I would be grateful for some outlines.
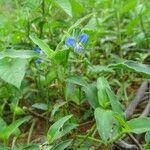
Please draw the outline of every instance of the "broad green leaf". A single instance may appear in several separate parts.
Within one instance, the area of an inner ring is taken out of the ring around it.
[[[97,73],[102,73],[109,72],[107,73],[112,73],[115,71],[113,69],[106,67],[108,66],[95,65],[93,66],[89,66],[89,68],[88,68],[90,72]]]
[[[86,98],[88,102],[94,109],[100,106],[98,100],[97,94],[97,90],[96,86],[92,85],[89,84],[89,85],[83,88],[84,92],[85,92]]]
[[[48,45],[40,39],[36,37],[30,36],[30,38],[35,44],[39,46],[42,51],[46,54],[48,58],[52,58],[55,54],[55,51],[51,50],[53,49],[50,49]]]
[[[111,89],[107,89],[106,92],[109,99],[110,103],[112,107],[112,110],[118,114],[120,115],[120,117],[124,118],[124,114],[121,104],[118,99],[117,97]]]
[[[96,121],[96,125],[99,133],[101,137],[104,142],[108,142],[107,141],[109,138],[110,137],[113,124],[113,115],[112,111],[108,110],[105,110],[101,108],[96,108],[94,114]]]
[[[55,0],[55,1],[59,6],[59,7],[63,9],[63,11],[71,17],[72,17],[72,7],[70,1],[71,0]]]
[[[122,127],[126,130],[130,129],[129,128],[125,120],[123,120],[125,119],[121,117],[120,114],[119,114],[115,112],[113,112],[113,115],[115,119],[116,119],[120,126],[122,129]]]
[[[70,83],[71,83],[85,87],[88,86],[88,83],[86,82],[87,81],[78,76],[74,75],[71,76],[70,76],[65,80]]]
[[[64,150],[71,145],[71,144],[73,140],[65,140],[67,141],[63,141],[56,145],[52,150]]]
[[[32,50],[7,50],[0,52],[0,59],[2,59],[6,57],[15,58],[20,58],[24,59],[36,57],[38,56],[37,53]]]
[[[150,118],[146,117],[144,118],[135,118],[129,121],[127,121],[127,124],[129,128],[129,131],[127,132],[132,132],[138,134],[144,133],[145,132],[150,131]]]
[[[84,26],[82,30],[94,31],[98,31],[97,24],[98,20],[95,16],[91,18],[88,23]]]
[[[55,141],[58,137],[61,137],[59,136],[61,131],[60,130],[63,126],[65,122],[67,122],[72,116],[73,115],[69,115],[67,116],[66,116],[60,119],[51,126],[48,131],[47,135],[47,139],[49,143],[51,143]]]
[[[15,87],[20,88],[21,83],[25,74],[26,67],[27,61],[26,59],[15,58],[17,59],[1,59],[0,62],[0,78],[9,83],[10,84],[14,85]]]
[[[115,64],[113,64],[109,65],[110,68],[115,68],[128,70],[128,69],[137,73],[139,73],[148,77],[149,79],[150,77],[150,65],[142,64],[129,60],[127,60],[121,63]]]
[[[3,140],[8,140],[8,139],[13,132],[21,125],[25,122],[29,121],[31,118],[32,117],[29,116],[16,120],[5,128],[5,130],[0,134],[0,138]]]
[[[53,58],[56,63],[58,64],[62,64],[62,65],[67,63],[67,61],[69,53],[69,49],[65,49],[63,50],[57,50]]]
[[[51,112],[51,119],[54,118],[55,113],[59,110],[60,107],[64,106],[67,102],[62,102],[58,104],[58,103],[55,104],[52,111]]]
[[[79,125],[75,124],[72,124],[70,123],[65,125],[64,126],[62,129],[62,130],[58,136],[58,138],[61,138],[62,137],[68,133],[72,132],[70,131],[74,129]]]
[[[108,106],[109,102],[109,100],[108,96],[106,92],[109,88],[110,90],[110,87],[107,80],[103,77],[99,77],[101,78],[98,78],[97,82],[98,96],[98,101],[100,105],[104,108]]]
[[[48,110],[48,108],[47,104],[43,103],[36,103],[32,105],[32,108],[40,109],[41,110],[46,110],[44,111]]]

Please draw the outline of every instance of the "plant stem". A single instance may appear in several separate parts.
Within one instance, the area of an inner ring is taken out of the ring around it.
[[[27,144],[31,143],[30,142],[33,131],[36,121],[35,118],[32,123],[30,128],[29,133],[27,140]]]
[[[81,139],[81,141],[76,147],[78,148],[84,143],[86,139],[88,139],[91,134],[92,134],[96,127],[96,125],[95,123],[84,137],[82,141]]]

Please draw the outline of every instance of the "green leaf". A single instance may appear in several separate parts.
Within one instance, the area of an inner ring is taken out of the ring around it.
[[[137,2],[136,0],[133,0],[128,2],[124,5],[124,7],[120,9],[120,13],[126,13],[126,14],[130,11],[134,9],[137,5],[136,6]]]
[[[89,103],[94,109],[100,106],[98,100],[97,94],[97,90],[96,86],[92,85],[89,84],[89,85],[83,88],[84,92],[85,92],[86,98]]]
[[[0,125],[1,129],[0,127],[0,133],[4,133],[2,132],[6,129],[7,125],[5,121],[4,122],[3,118],[0,117]]]
[[[145,140],[146,142],[150,142],[150,131],[148,131],[145,135]]]
[[[15,58],[24,58],[22,59],[32,58],[38,56],[37,53],[32,50],[7,50],[0,52],[0,59],[2,59],[6,57]]]
[[[62,130],[58,136],[58,138],[61,138],[62,137],[68,133],[72,132],[70,131],[74,129],[79,125],[75,124],[72,124],[70,123],[65,125],[64,126],[62,129]]]
[[[127,60],[121,63],[115,64],[113,64],[109,65],[110,68],[115,68],[128,70],[128,69],[137,73],[139,73],[148,77],[149,79],[150,77],[150,65],[142,64],[129,60]]]
[[[57,50],[53,58],[56,63],[59,64],[66,64],[67,62],[68,56],[70,51],[68,50],[70,49],[64,49],[62,50]]]
[[[117,113],[120,114],[121,117],[125,116],[124,115],[121,105],[119,101],[114,93],[111,89],[108,82],[104,77],[100,77],[99,79],[98,77],[97,83],[98,95],[98,99],[99,103],[103,108],[107,108],[109,105],[110,104],[111,104],[112,110]]]
[[[16,145],[11,149],[14,150],[40,150],[39,146],[35,144],[30,144],[26,145],[22,144],[24,145],[20,144],[18,145],[16,147]]]
[[[89,21],[83,28],[82,30],[94,31],[98,31],[97,25],[98,19],[97,20],[96,16],[93,16]]]
[[[129,131],[127,132],[132,132],[138,134],[144,133],[145,132],[150,131],[150,118],[146,117],[144,118],[135,118],[129,121],[127,121],[127,124],[129,128]]]
[[[59,136],[61,131],[60,130],[63,126],[65,122],[69,120],[72,116],[73,115],[70,115],[66,116],[60,119],[51,126],[48,131],[47,136],[48,142],[51,143],[55,141],[56,139],[60,137],[61,136]]]
[[[17,59],[1,59],[0,62],[0,78],[9,83],[10,84],[14,85],[15,87],[20,88],[21,83],[25,74],[26,67],[27,61],[26,59],[15,58]]]
[[[61,7],[63,11],[71,17],[72,17],[72,7],[70,1],[71,0],[55,0],[55,2],[59,5],[60,9]]]
[[[41,110],[46,110],[44,111],[48,110],[48,108],[47,104],[43,103],[36,103],[32,105],[32,108],[40,109]]]
[[[56,145],[52,150],[64,150],[71,145],[71,144],[73,140],[65,140],[67,141],[63,141]]]
[[[85,87],[88,86],[88,83],[86,82],[87,81],[78,76],[74,75],[71,76],[70,76],[65,80],[70,83],[71,83]]]
[[[112,110],[118,114],[120,115],[120,117],[124,118],[124,114],[121,104],[118,99],[117,97],[111,89],[107,89],[106,92],[112,107]]]
[[[101,137],[104,142],[108,142],[107,141],[109,138],[110,137],[113,124],[113,115],[112,111],[108,110],[105,110],[100,108],[96,108],[94,114],[96,121],[96,125],[99,133]]]
[[[51,58],[55,55],[55,51],[53,51],[53,50],[49,48],[49,46],[40,39],[36,37],[30,36],[30,38],[35,44],[39,46],[42,51],[44,51],[44,53],[49,57],[47,58]]]
[[[59,109],[59,108],[63,106],[68,102],[62,102],[58,104],[58,103],[55,104],[52,111],[51,112],[51,119],[53,119],[55,114]]]
[[[109,88],[110,90],[110,87],[107,80],[103,77],[99,77],[101,78],[98,78],[97,82],[98,96],[98,101],[100,105],[104,108],[106,108],[107,107],[109,103],[109,99],[107,93],[106,92]]]
[[[106,66],[96,65],[92,65],[94,66],[89,66],[89,68],[88,68],[90,72],[97,73],[104,73],[105,72],[112,73],[115,71],[113,69],[109,68]]]
[[[22,124],[25,122],[30,121],[28,120],[32,118],[29,116],[26,117],[22,118],[15,121],[5,128],[5,130],[1,133],[0,134],[0,138],[3,140],[8,140],[8,139],[13,132]]]
[[[72,10],[73,15],[75,15],[79,13],[83,13],[85,9],[84,6],[83,6],[76,0],[71,0]]]

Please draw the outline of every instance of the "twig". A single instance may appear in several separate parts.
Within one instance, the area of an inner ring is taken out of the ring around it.
[[[147,105],[144,110],[140,116],[141,117],[145,117],[149,115],[150,111],[150,92],[149,94],[150,88],[150,83],[148,83],[148,97],[149,101]]]
[[[149,115],[150,111],[150,99],[147,105],[144,110],[140,116],[141,117],[145,117]]]
[[[143,150],[142,146],[141,145],[133,135],[129,133],[128,135],[133,141],[139,149],[139,150]]]
[[[31,110],[26,107],[23,107],[24,110],[29,114],[43,120],[46,121],[47,119],[41,115]]]
[[[126,117],[127,119],[131,118],[132,115],[134,111],[137,106],[141,101],[144,96],[144,94],[148,86],[148,81],[144,81],[141,85],[137,92],[135,99],[130,103],[125,112]]]
[[[132,118],[130,117],[132,116],[134,111],[140,102],[143,100],[146,89],[147,91],[148,85],[148,81],[143,81],[140,87],[137,92],[136,96],[132,102],[130,103],[125,112],[126,119]],[[122,148],[130,150],[138,149],[139,148],[140,150],[144,150],[143,149],[139,142],[130,134],[128,134],[132,140],[133,140],[136,145],[126,143],[125,141],[121,140],[120,140],[116,142],[115,141],[115,145],[117,145]]]
[[[81,127],[91,123],[94,123],[95,119],[92,119],[92,120],[82,123],[77,127]]]
[[[138,150],[138,147],[137,146],[133,144],[129,144],[122,140],[120,140],[115,143],[117,147],[118,146],[120,149],[121,147],[121,150],[123,149],[128,150]]]
[[[76,147],[78,148],[84,143],[87,138],[88,140],[88,138],[90,135],[95,129],[96,125],[94,124],[92,127],[84,137],[82,141],[81,139],[81,141]]]

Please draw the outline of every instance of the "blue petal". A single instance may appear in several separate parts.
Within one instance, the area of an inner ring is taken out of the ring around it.
[[[87,34],[83,33],[82,33],[79,38],[79,42],[85,44],[87,41],[89,37]]]
[[[77,43],[74,49],[75,52],[77,53],[81,53],[83,49],[83,47],[79,44]]]
[[[39,64],[40,63],[43,61],[39,59],[36,59],[34,62]]]
[[[33,50],[39,53],[41,52],[41,49],[39,47],[35,47]]]
[[[74,38],[70,37],[68,37],[67,39],[66,37],[65,44],[66,45],[70,47],[73,47],[74,46],[76,42]]]

